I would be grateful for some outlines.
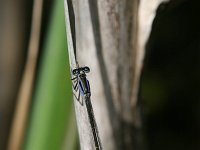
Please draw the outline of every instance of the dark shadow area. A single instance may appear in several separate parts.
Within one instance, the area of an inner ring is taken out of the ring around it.
[[[142,81],[142,98],[145,104],[145,119],[144,123],[146,127],[147,139],[150,149],[151,150],[200,150],[200,1],[196,0],[185,0],[176,4],[175,0],[169,3],[161,4],[157,11],[156,17],[153,23],[152,31],[146,48],[147,52],[146,55]]]
[[[71,0],[66,0],[68,1],[68,5],[69,15],[70,23],[71,27],[70,25],[71,29],[72,39],[74,49],[75,59],[76,57],[76,39],[75,24],[75,19],[74,8]]]

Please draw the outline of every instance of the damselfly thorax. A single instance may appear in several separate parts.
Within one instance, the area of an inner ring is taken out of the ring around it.
[[[81,67],[74,69],[72,72],[72,73],[75,77],[71,80],[75,80],[75,84],[74,88],[76,88],[73,90],[77,91],[79,89],[80,94],[79,95],[81,94],[81,96],[85,96],[90,97],[91,94],[90,89],[90,85],[88,79],[87,81],[86,73],[89,73],[90,71],[89,67]],[[79,97],[80,99],[80,96]]]

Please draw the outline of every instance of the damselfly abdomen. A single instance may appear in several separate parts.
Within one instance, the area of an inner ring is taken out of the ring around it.
[[[82,96],[82,99],[84,99],[87,111],[90,124],[92,131],[94,141],[96,149],[97,150],[102,150],[101,142],[99,136],[98,129],[96,123],[96,121],[94,115],[90,97],[91,96],[90,85],[88,80],[86,76],[86,73],[89,73],[90,71],[89,67],[79,67],[77,64],[77,68],[73,70],[72,71],[73,76],[75,76],[75,77],[71,79],[74,81],[73,88],[75,92],[78,92],[78,97],[74,94],[76,99],[83,105],[83,100],[81,103],[80,98],[81,98],[80,95]]]

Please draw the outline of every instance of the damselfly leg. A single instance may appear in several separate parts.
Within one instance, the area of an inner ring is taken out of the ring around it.
[[[73,92],[74,97],[75,97],[80,104],[83,105],[83,100],[81,100],[80,93],[80,91],[77,90],[79,89],[78,86],[79,81],[78,83],[78,77],[73,78],[70,80],[74,81],[72,83],[73,90],[76,92]],[[78,96],[76,95],[77,91],[78,91]]]
[[[78,80],[73,83],[75,84],[72,84],[73,88],[77,93],[78,90]]]

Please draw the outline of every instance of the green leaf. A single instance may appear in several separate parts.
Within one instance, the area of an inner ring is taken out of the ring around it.
[[[45,39],[45,43],[42,52],[41,60],[39,66],[39,70],[37,74],[37,78],[35,90],[33,98],[33,102],[29,125],[27,132],[26,138],[26,142],[24,146],[24,150],[57,150],[61,149],[63,144],[66,131],[72,107],[72,98],[71,85],[66,43],[67,43],[66,37],[64,17],[64,4],[62,0],[56,0],[54,6],[47,34]]]

